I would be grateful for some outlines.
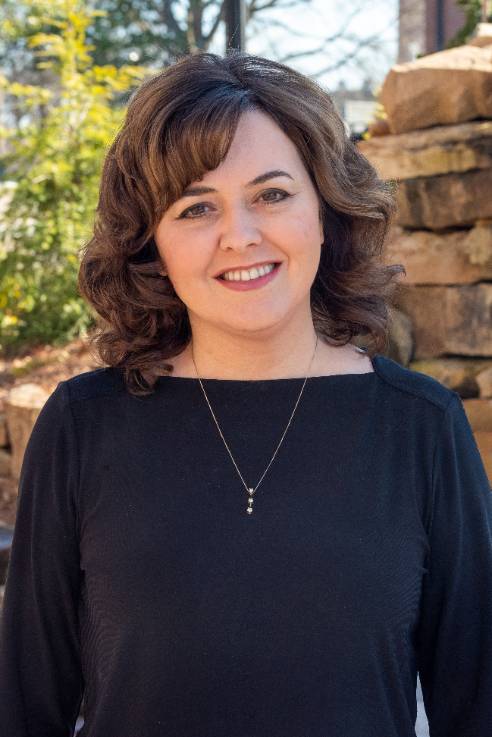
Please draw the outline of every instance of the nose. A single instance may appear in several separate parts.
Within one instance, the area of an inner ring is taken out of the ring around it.
[[[223,250],[227,250],[231,249],[239,252],[251,245],[257,245],[261,243],[262,237],[253,213],[249,212],[246,207],[239,205],[237,207],[229,209],[222,219],[222,227],[219,236],[219,247]]]

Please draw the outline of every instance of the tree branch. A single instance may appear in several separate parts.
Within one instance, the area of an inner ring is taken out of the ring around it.
[[[337,62],[321,69],[316,72],[312,73],[312,76],[317,77],[336,70],[343,66],[348,62],[355,58],[361,49],[373,47],[376,44],[380,44],[380,34],[375,34],[375,35],[359,41],[353,50],[352,50]]]
[[[282,0],[268,0],[261,5],[258,5],[258,0],[250,0],[250,3],[246,5],[246,9],[247,17],[250,18],[255,14],[266,9],[276,8],[281,9],[287,9],[291,7],[295,7],[302,3],[308,3],[312,0],[292,0],[289,2],[282,2]]]
[[[387,25],[387,26],[376,33],[362,39],[353,34],[346,34],[346,30],[351,20],[354,16],[355,12],[360,12],[360,6],[349,18],[339,31],[323,40],[323,44],[314,49],[309,49],[285,55],[279,60],[283,63],[325,52],[327,44],[332,44],[337,41],[348,41],[355,44],[354,48],[335,63],[319,70],[312,75],[316,77],[343,67],[346,63],[354,58],[362,49],[373,47],[376,43],[380,44],[382,35],[385,31],[393,26],[397,19],[393,18]]]
[[[162,0],[161,11],[160,13],[162,21],[166,24],[168,28],[174,32],[178,37],[184,33],[176,19],[174,15],[172,10],[173,0]]]
[[[208,47],[210,42],[215,34],[221,21],[225,19],[225,2],[223,1],[220,6],[219,10],[215,18],[209,33],[204,35],[203,38]]]

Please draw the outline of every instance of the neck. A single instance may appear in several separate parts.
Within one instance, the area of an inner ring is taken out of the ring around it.
[[[317,357],[323,342],[319,338],[316,353],[313,358],[317,337],[312,320],[303,326],[288,325],[283,330],[271,331],[266,335],[260,331],[246,334],[227,332],[209,327],[205,330],[192,323],[192,341],[174,362],[175,374],[204,378],[251,380],[259,379],[304,377],[309,374],[316,375]]]

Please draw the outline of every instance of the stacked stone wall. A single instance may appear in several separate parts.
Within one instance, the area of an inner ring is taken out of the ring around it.
[[[415,61],[393,67],[384,81],[380,95],[387,117],[384,125],[373,126],[374,135],[358,144],[360,151],[372,162],[382,179],[395,181],[398,212],[387,241],[386,258],[389,263],[403,263],[407,272],[401,281],[392,316],[392,345],[395,358],[405,365],[433,376],[460,394],[488,473],[492,479],[492,30],[489,26],[490,39],[482,37],[464,46],[429,55]]]

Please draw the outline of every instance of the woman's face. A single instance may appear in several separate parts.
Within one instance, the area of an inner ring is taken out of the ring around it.
[[[201,180],[191,184],[181,198],[172,204],[164,214],[153,235],[166,272],[176,292],[187,307],[192,325],[212,323],[215,328],[241,332],[266,329],[299,316],[298,311],[310,316],[310,289],[318,270],[323,233],[318,196],[294,144],[269,116],[257,110],[250,110],[242,114],[227,156],[215,170],[207,172]],[[258,264],[279,264],[272,273],[256,279],[233,281],[220,279],[216,276],[226,270],[244,270]]]

